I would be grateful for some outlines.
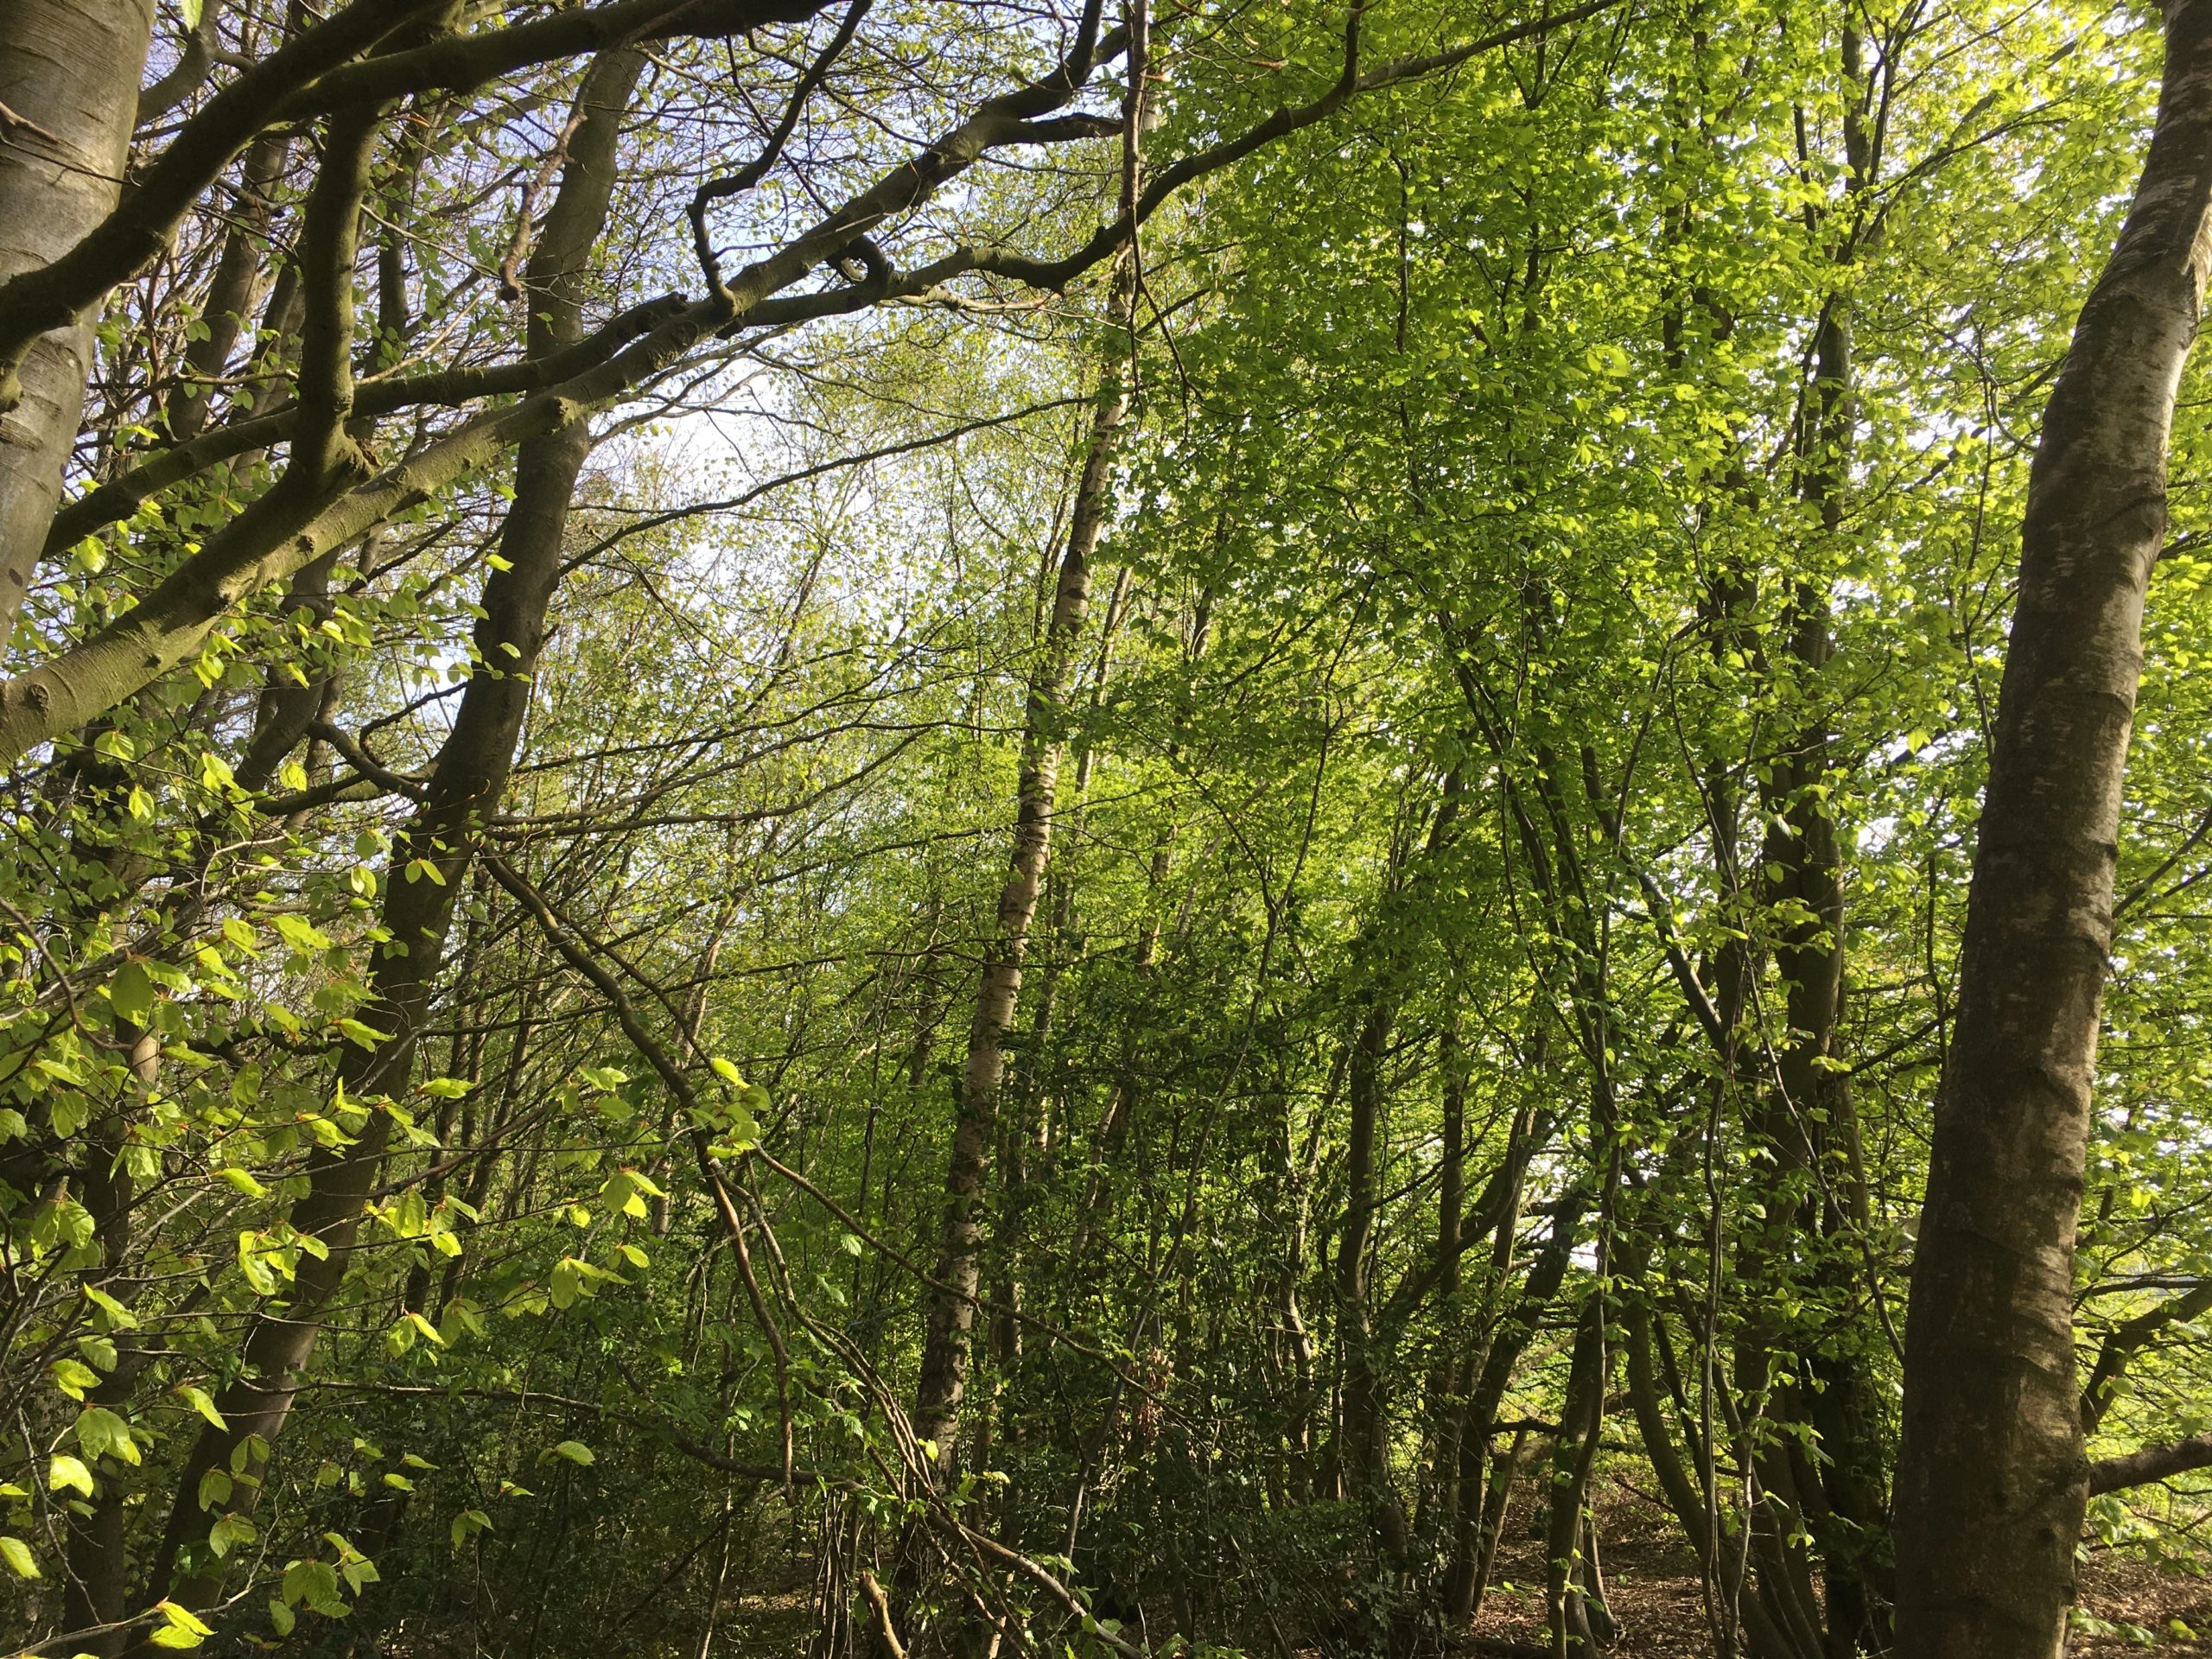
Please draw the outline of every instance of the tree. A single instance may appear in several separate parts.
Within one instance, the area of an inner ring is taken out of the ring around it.
[[[1997,687],[2015,644],[2069,638],[2068,582],[2125,575],[2075,448],[2046,481],[2034,434],[2108,435],[2067,337],[2123,226],[2158,81],[2153,34],[2082,3],[1377,5],[528,3],[331,9],[236,0],[152,16],[141,61],[9,68],[8,109],[56,132],[55,89],[130,130],[83,223],[10,221],[0,353],[81,389],[81,412],[13,456],[57,478],[9,637],[0,901],[0,1633],[29,1652],[231,1647],[737,1655],[1519,1651],[1851,1659],[1929,1629],[1902,1495],[1936,1491],[1946,1561],[1993,1515],[2084,1553],[2078,1626],[2190,1613],[2181,1580],[2130,1574],[2133,1612],[2104,1601],[2111,1559],[2204,1566],[2212,982],[2198,936],[2212,850],[2208,445],[2190,378],[2167,387],[2168,491],[2164,545],[2126,516],[2142,622],[2073,1264],[2044,1285],[2048,1452],[2069,1433],[2075,1510],[2014,1516],[1967,1471],[1917,1490],[1931,1365],[1905,1339],[1936,1092],[2041,1109],[1990,1066],[1992,983],[2088,960],[1975,944],[1956,1001],[1978,831],[2016,897],[2064,789],[2025,786],[2045,703]],[[2080,327],[2117,352],[2185,270],[2126,262]],[[1629,1541],[1659,1541],[1681,1628],[1652,1629]],[[54,176],[39,133],[4,128],[0,189]],[[2042,531],[2015,639],[2010,525],[2026,518]],[[2065,1549],[2042,1559],[2038,1641],[2060,1628]]]
[[[2019,588],[1994,724],[1961,969],[1956,1032],[1947,1061],[1912,1281],[1897,1497],[1898,1642],[1909,1655],[2061,1653],[2088,1478],[2073,1338],[2074,1262],[2112,918],[2125,769],[2141,663],[2140,626],[2149,579],[2165,538],[2169,436],[2183,366],[2198,327],[2212,216],[2212,10],[2177,3],[2165,12],[2165,63],[2157,124],[2126,224],[2082,313],[2042,422],[2023,528]]]

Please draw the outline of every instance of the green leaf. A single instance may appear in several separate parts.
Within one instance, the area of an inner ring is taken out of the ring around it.
[[[0,1559],[22,1580],[36,1580],[42,1576],[37,1562],[28,1544],[19,1538],[0,1535]]]
[[[648,1214],[645,1196],[663,1197],[660,1190],[646,1178],[635,1171],[625,1167],[617,1170],[604,1184],[601,1192],[601,1201],[612,1208],[637,1219],[644,1219]]]
[[[449,1530],[452,1546],[458,1550],[474,1533],[493,1529],[493,1522],[484,1511],[468,1509],[454,1517]]]
[[[141,1462],[141,1454],[129,1427],[118,1414],[100,1406],[87,1406],[80,1414],[73,1427],[76,1438],[87,1456],[94,1459],[109,1454],[134,1467]]]
[[[551,1449],[551,1455],[582,1466],[588,1466],[595,1463],[595,1455],[588,1446],[580,1441],[564,1440]]]
[[[150,1019],[154,1002],[154,985],[144,966],[136,960],[126,960],[108,986],[111,1003],[118,1017],[142,1027]]]
[[[279,913],[272,918],[278,933],[294,949],[303,951],[328,950],[332,943],[331,938],[302,918],[287,913]]]
[[[51,1459],[47,1480],[48,1489],[52,1491],[70,1488],[76,1490],[89,1499],[94,1493],[92,1476],[87,1465],[79,1459],[66,1453],[56,1453]]]
[[[181,1395],[208,1423],[219,1430],[227,1430],[227,1423],[210,1396],[203,1389],[187,1384],[179,1390]]]
[[[87,1285],[83,1287],[85,1295],[106,1318],[111,1328],[129,1329],[136,1326],[139,1321],[114,1297],[96,1287]]]
[[[373,1050],[380,1044],[389,1039],[390,1033],[379,1031],[357,1020],[348,1017],[341,1017],[335,1022],[339,1029],[347,1039],[364,1049]]]
[[[86,1389],[97,1385],[99,1380],[99,1374],[91,1367],[74,1358],[64,1357],[54,1363],[49,1373],[57,1389],[69,1398],[81,1402]]]
[[[296,1618],[290,1607],[283,1601],[273,1599],[268,1603],[272,1627],[279,1637],[289,1636],[296,1625]]]
[[[272,1295],[277,1288],[277,1280],[266,1258],[261,1243],[262,1234],[251,1230],[245,1230],[239,1234],[237,1249],[238,1263],[250,1287],[258,1294]]]
[[[1630,363],[1626,353],[1618,346],[1608,343],[1602,343],[1592,347],[1586,354],[1586,360],[1592,370],[1611,378],[1623,378],[1630,373]]]
[[[305,1604],[314,1611],[333,1617],[345,1610],[338,1599],[338,1577],[334,1568],[317,1558],[290,1562],[282,1578],[282,1592],[287,1604]]]

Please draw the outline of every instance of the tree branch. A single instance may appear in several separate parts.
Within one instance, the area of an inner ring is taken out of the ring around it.
[[[2181,1473],[2212,1467],[2212,1433],[2204,1433],[2176,1442],[2146,1447],[2126,1456],[2094,1462],[2089,1466],[2089,1494],[2100,1496],[2162,1480]]]
[[[68,323],[81,312],[161,254],[177,221],[252,137],[282,116],[287,93],[442,6],[446,0],[355,0],[329,20],[306,30],[230,83],[190,120],[111,214],[59,259],[0,283],[0,410],[12,409],[22,396],[16,371],[34,340]]]

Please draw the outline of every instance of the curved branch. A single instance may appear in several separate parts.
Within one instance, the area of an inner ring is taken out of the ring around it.
[[[480,399],[534,392],[597,366],[662,323],[681,314],[688,303],[681,295],[667,295],[629,307],[576,345],[544,355],[481,366],[454,367],[409,374],[388,373],[359,382],[351,410],[355,417],[376,417],[423,405],[456,406]],[[302,411],[296,402],[213,429],[162,452],[80,497],[57,514],[42,556],[57,558],[84,537],[129,518],[144,502],[213,465],[285,441],[294,434]]]
[[[350,105],[423,93],[467,92],[501,75],[539,64],[579,56],[624,43],[641,43],[682,35],[709,40],[744,33],[772,24],[801,22],[823,10],[828,0],[615,0],[614,3],[571,9],[529,22],[470,35],[450,36],[417,48],[336,69],[289,100],[283,112],[289,118],[328,112]]]
[[[711,203],[748,191],[763,179],[780,158],[806,105],[851,41],[860,23],[872,7],[874,0],[854,0],[834,36],[803,73],[788,102],[785,112],[758,156],[732,175],[703,181],[696,190],[687,209],[697,257],[710,291],[722,290],[719,258],[714,251],[706,222],[706,210]]]
[[[1056,291],[1125,245],[1138,226],[1184,187],[1241,161],[1268,144],[1325,119],[1357,95],[1404,83],[1465,62],[1477,56],[1620,7],[1627,0],[1593,0],[1556,15],[1500,30],[1446,52],[1397,60],[1363,74],[1358,68],[1359,26],[1368,0],[1360,0],[1346,24],[1344,69],[1326,91],[1305,105],[1279,109],[1241,134],[1160,168],[1140,196],[1133,211],[1103,226],[1083,245],[1058,259],[1040,259],[1003,248],[964,247],[909,277],[908,293],[920,293],[971,270],[998,276],[1027,286]]]
[[[2212,1309],[2212,1280],[2207,1280],[2189,1290],[2114,1326],[2106,1337],[2082,1393],[2081,1408],[2084,1432],[2094,1433],[2117,1395],[2121,1380],[2134,1355],[2171,1324],[2193,1320]]]
[[[2212,1433],[2205,1433],[2177,1442],[2145,1447],[2132,1454],[2091,1463],[2089,1469],[2089,1494],[2099,1496],[2163,1480],[2181,1473],[2212,1467]]]
[[[281,112],[288,92],[440,8],[445,0],[356,0],[329,20],[305,31],[234,79],[192,118],[111,214],[59,259],[0,283],[0,409],[12,408],[21,394],[15,371],[34,340],[67,325],[79,313],[161,254],[175,224],[237,154]]]
[[[374,106],[414,92],[467,90],[512,70],[593,51],[614,43],[681,33],[706,37],[739,33],[774,22],[802,21],[821,9],[824,0],[619,0],[613,4],[573,10],[513,28],[439,40],[356,64],[349,61],[444,6],[447,0],[356,0],[329,20],[307,30],[228,84],[186,124],[116,211],[58,260],[0,283],[0,412],[21,397],[14,369],[34,339],[60,326],[159,256],[178,221],[243,148],[267,126],[342,110]]]

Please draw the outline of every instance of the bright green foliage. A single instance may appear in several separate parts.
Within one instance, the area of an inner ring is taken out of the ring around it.
[[[186,666],[12,772],[0,854],[0,1389],[20,1403],[0,1537],[10,1642],[60,1631],[69,1541],[97,1503],[118,1504],[135,1572],[176,1514],[174,1581],[132,1605],[154,1644],[469,1643],[488,1653],[858,1652],[875,1619],[861,1568],[887,1586],[908,1636],[1012,1632],[1006,1652],[1371,1652],[1452,1623],[1446,1585],[1524,1436],[1546,1503],[1579,1347],[1599,1356],[1596,1479],[1653,1495],[1715,1580],[1783,1600],[1833,1567],[1880,1583],[1904,1294],[2041,399],[2130,184],[2155,85],[2155,31],[2088,5],[1622,5],[1351,101],[1199,185],[1147,222],[1140,283],[1103,266],[1063,294],[962,285],[928,302],[742,334],[600,419],[497,813],[454,841],[416,839],[521,487],[497,467],[402,512],[335,556],[320,587],[262,595]],[[2212,1427],[2211,960],[2197,891],[2212,864],[2210,450],[2193,379],[2174,457],[2175,533],[2147,627],[2080,1284],[2087,1376],[2141,1331],[2092,1440],[2094,1456]],[[518,350],[514,316],[473,309],[543,204],[516,192],[548,167],[576,66],[522,73],[478,99],[406,106],[436,141],[427,162],[380,148],[361,290],[395,225],[411,333],[352,341],[364,370]],[[1024,757],[1059,762],[1043,896],[1027,943],[982,1217],[984,1305],[967,1379],[957,1474],[932,1493],[904,1414],[912,1404],[979,966],[997,939]],[[887,130],[933,130],[961,97],[1044,65],[1046,24],[978,6],[887,5],[800,133],[822,179],[874,177]],[[719,44],[673,43],[646,75],[590,296],[594,317],[700,281],[684,218],[697,152],[748,152]],[[1341,67],[1344,17],[1306,4],[1162,10],[1151,19],[1165,160],[1320,94]],[[16,628],[24,659],[92,632],[257,499],[270,453],[201,470],[48,562]],[[107,477],[160,442],[163,378],[200,321],[222,223],[181,234],[176,269],[118,291],[101,321],[88,466]],[[1074,687],[1064,709],[1031,698],[1101,365],[1135,378]],[[927,236],[950,245],[1006,218],[1086,238],[1122,198],[1122,135],[993,170],[937,201]],[[2202,1474],[2097,1500],[2092,1552],[2202,1567]],[[1461,8],[1367,9],[1362,61],[1417,55],[1474,38]],[[1827,1051],[1804,1061],[1785,957],[1839,954],[1841,999]],[[320,1332],[296,1376],[241,1376],[243,1332],[313,1306]],[[779,173],[718,233],[727,242],[803,222],[810,189]],[[820,50],[830,16],[728,43],[766,75]],[[1824,318],[1853,333],[1845,412],[1824,428],[1815,362]],[[268,765],[253,736],[286,690],[312,690],[317,721]],[[379,970],[423,950],[435,966],[422,1007],[376,998]],[[436,892],[453,906],[442,941],[397,938],[389,918]],[[1840,926],[1791,885],[1831,836]],[[354,1168],[357,1224],[333,1224],[315,1197]],[[1879,125],[1871,176],[1853,174],[1853,122]],[[272,186],[279,224],[300,215],[302,172]],[[1853,1517],[1837,1471],[1862,1475],[1878,1512]]]

